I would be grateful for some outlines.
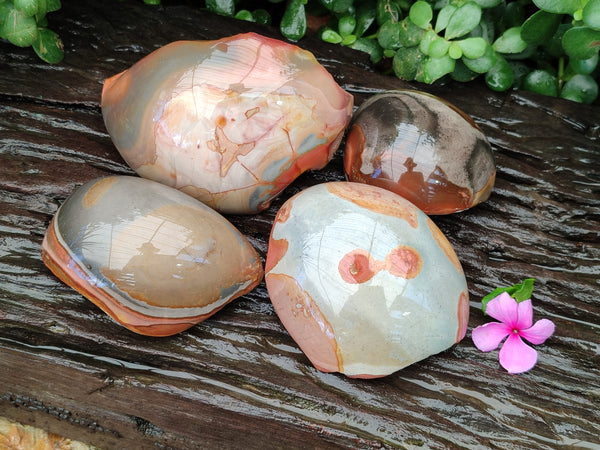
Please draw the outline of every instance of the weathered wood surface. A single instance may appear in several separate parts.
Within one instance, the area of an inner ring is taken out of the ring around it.
[[[357,380],[316,371],[295,345],[275,315],[263,284],[204,323],[174,337],[153,339],[134,334],[117,325],[92,304],[57,280],[43,265],[38,254],[42,238],[53,212],[75,187],[96,176],[131,173],[106,135],[98,103],[103,79],[122,70],[157,47],[177,39],[212,39],[250,29],[277,36],[276,32],[243,22],[231,21],[182,6],[152,8],[140,2],[63,2],[63,10],[51,15],[51,25],[66,42],[66,57],[59,66],[41,63],[31,50],[0,43],[0,415],[107,448],[300,447],[555,448],[600,446],[600,244],[600,109],[523,93],[493,94],[478,85],[426,88],[460,106],[478,122],[493,144],[498,170],[497,188],[489,201],[465,213],[435,218],[454,246],[464,266],[471,293],[470,329],[486,321],[479,310],[480,297],[495,287],[534,277],[538,280],[534,296],[535,318],[548,317],[557,324],[556,334],[540,348],[539,364],[529,373],[513,377],[498,367],[497,352],[483,354],[473,346],[470,335],[456,347],[380,380]],[[398,80],[368,72],[361,56],[308,38],[300,43],[315,53],[343,87],[355,95],[357,104],[377,90],[404,86]],[[281,203],[296,191],[320,181],[343,179],[339,154],[325,170],[301,176],[265,213],[250,217],[230,217],[264,256],[272,219]]]

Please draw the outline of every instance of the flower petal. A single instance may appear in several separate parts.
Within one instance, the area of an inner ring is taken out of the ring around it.
[[[508,372],[513,374],[525,372],[533,368],[537,361],[537,351],[523,342],[517,333],[511,333],[501,349],[499,353],[499,362]]]
[[[487,352],[496,349],[500,344],[503,339],[511,333],[512,329],[505,324],[496,322],[490,322],[475,328],[472,332],[472,339],[476,347],[481,351]]]
[[[488,302],[486,308],[486,313],[492,317],[504,323],[514,329],[518,319],[518,306],[516,300],[507,293],[503,292],[498,296]]]
[[[532,300],[528,299],[517,304],[517,310],[518,318],[514,328],[521,330],[526,329],[532,326],[533,320],[533,313]]]
[[[555,329],[555,326],[553,322],[547,319],[542,319],[537,321],[534,325],[527,329],[520,330],[519,335],[533,344],[537,345],[541,344],[553,334]]]

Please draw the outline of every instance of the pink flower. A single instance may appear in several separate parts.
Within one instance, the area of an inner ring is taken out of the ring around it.
[[[517,303],[508,293],[504,292],[488,302],[486,308],[486,313],[501,322],[491,322],[475,328],[472,333],[472,338],[475,345],[479,350],[486,352],[496,349],[505,337],[509,336],[499,352],[499,363],[510,373],[520,373],[525,372],[533,368],[537,361],[537,351],[525,343],[522,338],[536,345],[541,344],[552,335],[555,329],[554,323],[547,319],[542,319],[533,324],[533,311],[531,299]]]

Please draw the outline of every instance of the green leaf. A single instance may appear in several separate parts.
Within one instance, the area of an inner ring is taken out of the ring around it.
[[[430,57],[424,62],[423,67],[423,77],[420,81],[430,84],[447,74],[452,72],[454,70],[456,61],[449,56],[446,55],[440,58],[434,58]]]
[[[450,19],[445,31],[445,38],[450,40],[465,35],[470,32],[479,24],[481,17],[481,7],[472,1],[469,1],[458,7]]]
[[[534,56],[538,48],[538,46],[531,44],[527,44],[524,50],[518,53],[509,54],[505,52],[504,57],[511,60],[525,60],[530,59],[537,60],[543,64],[544,60],[542,56]]]
[[[234,0],[206,0],[206,6],[208,10],[214,13],[225,16],[233,17],[235,10],[235,4]]]
[[[463,63],[471,70],[478,73],[485,73],[496,63],[497,55],[492,46],[488,44],[484,53],[484,55],[479,58],[472,59],[465,57],[462,58]]]
[[[419,27],[425,30],[429,28],[431,21],[433,17],[433,11],[431,7],[428,2],[421,0],[417,0],[411,7],[409,11],[409,16],[413,23]]]
[[[441,8],[441,9],[438,13],[434,30],[437,34],[442,31],[447,27],[450,20],[455,11],[456,11],[457,7],[450,3]]]
[[[511,87],[514,89],[519,89],[522,87],[523,81],[527,74],[531,72],[531,68],[530,68],[524,63],[520,61],[508,61],[509,65],[510,65],[514,75],[513,83]]]
[[[460,47],[464,55],[468,58],[475,59],[483,56],[489,44],[483,38],[479,37],[471,37],[456,41],[456,42]]]
[[[161,1],[162,0],[144,0],[144,3],[150,5],[160,5]]]
[[[333,7],[334,0],[321,0],[320,3],[329,11],[330,11],[334,8]]]
[[[280,23],[280,32],[288,39],[296,41],[303,37],[305,35],[307,27],[306,17],[304,3],[300,0],[291,0],[287,5],[283,16]]]
[[[359,37],[363,35],[371,26],[375,22],[376,14],[376,8],[372,4],[368,3],[363,3],[357,7],[356,14],[356,25],[355,34]]]
[[[28,47],[34,42],[37,37],[38,33],[37,25],[34,17],[26,16],[21,12],[13,8],[9,10],[4,22],[1,34],[13,44],[20,47]]]
[[[47,12],[51,12],[59,10],[61,8],[61,4],[60,0],[47,0],[46,5],[46,10]]]
[[[64,56],[63,43],[57,34],[45,28],[40,28],[38,31],[38,38],[33,42],[32,47],[37,55],[44,61],[48,63],[53,64],[60,62]]]
[[[501,294],[505,292],[507,293],[517,301],[517,303],[530,299],[533,291],[533,287],[535,280],[531,278],[530,279],[526,279],[522,282],[509,287],[499,287],[495,289],[490,293],[483,297],[482,302],[482,310],[485,315],[486,309],[487,303],[495,298]]]
[[[519,303],[526,300],[531,299],[532,294],[533,292],[535,279],[531,278],[526,279],[520,284],[514,286],[518,288],[510,295]]]
[[[600,30],[600,0],[589,0],[583,9],[582,14],[582,19],[584,24],[591,28],[595,30]]]
[[[251,22],[254,22],[254,17],[252,13],[248,10],[244,9],[240,9],[235,15],[234,18],[239,20],[243,20]]]
[[[416,77],[417,73],[419,72],[425,56],[419,51],[418,47],[414,46],[412,47],[402,47],[397,50],[393,60],[393,68],[394,72],[398,78],[408,81],[413,81]]]
[[[321,3],[330,11],[337,14],[348,12],[349,8],[352,6],[353,0],[321,0]]]
[[[483,9],[490,8],[492,8],[501,4],[503,0],[472,0],[476,3]]]
[[[522,25],[526,18],[526,14],[525,9],[523,2],[517,1],[507,2],[502,15],[499,22],[495,25],[499,33],[509,28],[520,26]]]
[[[463,51],[457,41],[452,41],[448,50],[448,53],[450,57],[456,60],[460,59],[463,55]]]
[[[345,37],[346,36],[353,34],[356,27],[356,19],[352,15],[348,15],[339,19],[338,24],[338,30],[341,36]]]
[[[425,35],[426,31],[422,29],[414,24],[410,18],[406,17],[400,23],[399,21],[398,34],[399,43],[401,46],[408,47],[415,46],[419,44]]]
[[[430,55],[430,48],[432,44],[435,40],[439,38],[436,33],[432,30],[426,31],[422,39],[419,44],[419,48],[422,53],[426,55]]]
[[[15,9],[16,9],[22,13],[26,16],[33,16],[37,14],[38,10],[38,4],[37,0],[13,0],[13,4]]]
[[[450,46],[450,42],[440,37],[436,37],[433,41],[429,47],[429,55],[434,58],[441,58],[447,54]],[[452,59],[457,59],[456,57]]]
[[[550,13],[540,10],[529,17],[523,24],[521,30],[521,38],[528,43],[538,45],[545,43],[553,37],[562,19],[562,15]]]
[[[461,82],[466,82],[471,81],[479,76],[479,74],[473,71],[466,67],[466,66],[462,60],[457,60],[454,71],[450,75],[452,79]]]
[[[547,12],[559,14],[572,14],[576,11],[581,8],[581,0],[533,0],[533,3],[540,9]]]
[[[0,1],[0,38],[5,39],[3,32],[3,29],[5,21],[8,16],[10,11],[14,9],[12,5],[7,2],[4,2]]]
[[[382,48],[387,49],[396,49],[401,46],[400,37],[401,27],[400,23],[389,20],[382,25],[379,29],[377,33],[377,39]]]
[[[48,11],[47,0],[37,0],[37,11],[35,15],[38,26],[41,26],[41,22],[45,19],[45,16]]]
[[[554,58],[558,58],[563,57],[566,55],[563,47],[562,40],[566,31],[572,28],[572,24],[568,23],[561,23],[558,28],[555,34],[546,42],[541,45],[541,48],[549,55]]]
[[[255,22],[264,25],[269,25],[272,23],[272,19],[270,14],[267,10],[260,8],[253,11],[252,14],[254,18]]]
[[[357,39],[355,35],[352,34],[350,35],[343,36],[343,41],[342,39],[341,45],[346,46],[351,46],[356,40]]]
[[[371,62],[374,64],[378,63],[383,57],[383,50],[376,40],[368,38],[358,38],[350,47],[356,50],[358,50],[369,54]]]
[[[598,52],[600,48],[600,31],[592,29],[588,27],[573,27],[565,32],[562,41],[562,45],[565,51],[570,57],[578,59],[588,59]]]
[[[539,69],[531,72],[524,78],[523,87],[526,90],[549,96],[556,97],[558,96],[558,81],[556,77],[547,71]]]
[[[485,81],[487,86],[491,89],[498,92],[504,92],[513,86],[514,76],[512,69],[506,60],[499,54],[497,62],[485,75]]]
[[[570,58],[568,65],[569,70],[571,70],[573,74],[589,75],[598,67],[598,63],[600,59],[598,52],[591,57],[587,59],[580,59]]]
[[[527,47],[527,43],[521,38],[521,27],[512,27],[507,30],[493,43],[493,47],[496,52],[514,54],[522,52]]]
[[[383,25],[386,21],[398,22],[401,16],[401,12],[396,3],[391,0],[378,0],[376,10],[376,20],[379,25]]]
[[[320,36],[323,41],[334,44],[338,44],[342,42],[343,39],[341,35],[337,32],[329,28],[326,28],[321,31],[321,35]]]
[[[577,74],[570,78],[564,85],[560,93],[560,97],[582,103],[590,104],[594,102],[598,96],[598,84],[590,75],[581,75]]]
[[[496,31],[495,32],[496,25],[490,13],[484,12],[481,19],[480,23],[466,36],[471,37],[481,37],[489,43],[491,44],[495,39]]]

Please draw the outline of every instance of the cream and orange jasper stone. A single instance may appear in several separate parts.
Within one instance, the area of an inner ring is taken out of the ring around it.
[[[351,377],[370,378],[385,376],[436,353],[443,351],[462,339],[466,333],[469,311],[467,284],[459,260],[447,239],[429,217],[407,200],[382,188],[351,182],[331,182],[313,186],[295,195],[282,206],[275,219],[271,233],[265,270],[265,278],[269,296],[280,319],[292,337],[317,369],[327,372],[338,371]]]
[[[42,243],[42,259],[58,278],[85,296],[119,323],[137,333],[155,336],[171,335],[186,329],[210,316],[234,299],[250,291],[263,279],[263,267],[257,252],[242,234],[220,214],[193,198],[177,190],[146,179],[124,176],[113,176],[90,181],[77,189],[61,206],[52,220]]]
[[[255,213],[267,208],[273,198],[304,171],[325,167],[337,149],[352,113],[353,97],[342,89],[311,53],[291,44],[252,33],[247,33],[212,41],[180,41],[169,44],[149,54],[130,68],[106,80],[103,87],[101,104],[105,125],[115,145],[125,160],[139,175],[182,190],[223,213]]]

